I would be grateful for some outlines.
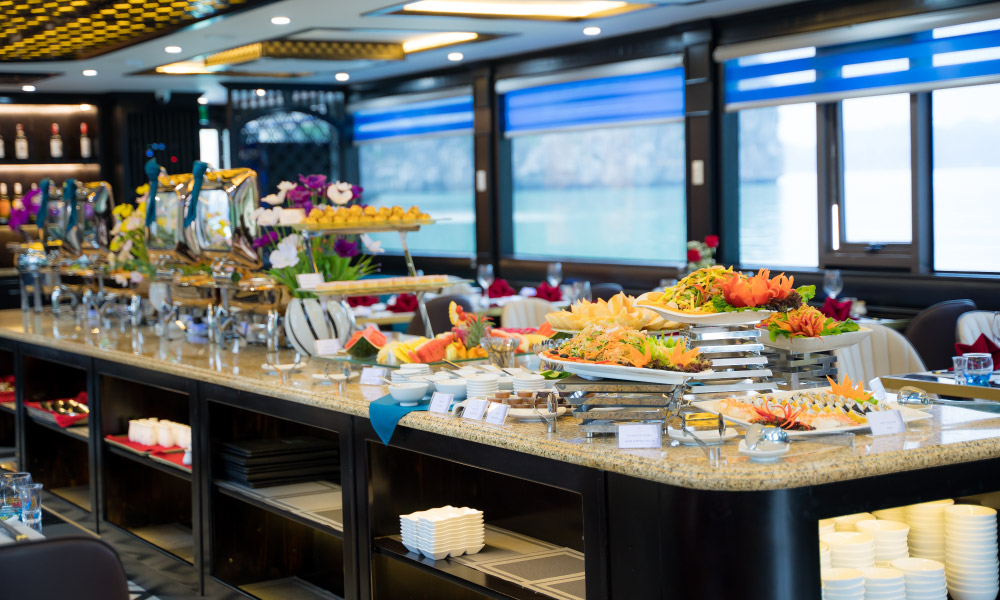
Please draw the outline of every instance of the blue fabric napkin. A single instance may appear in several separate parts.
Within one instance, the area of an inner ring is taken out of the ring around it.
[[[388,445],[400,419],[408,413],[416,411],[428,411],[429,403],[421,401],[418,406],[400,406],[397,400],[393,399],[390,394],[369,403],[369,418],[374,429],[384,444]]]

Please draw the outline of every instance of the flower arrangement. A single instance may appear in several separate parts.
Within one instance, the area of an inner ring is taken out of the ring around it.
[[[719,237],[716,235],[707,235],[704,241],[692,240],[687,242],[687,270],[690,272],[715,265],[715,251],[719,244]]]
[[[155,269],[150,259],[146,243],[145,224],[149,185],[145,184],[136,188],[137,200],[135,206],[123,203],[114,207],[112,211],[115,221],[111,234],[111,240],[109,244],[108,264],[116,283],[124,287],[131,283],[140,283],[145,276],[155,275]]]
[[[15,199],[12,203],[12,208],[8,223],[12,230],[19,231],[23,225],[36,222],[41,202],[41,190],[37,188],[31,190],[20,199]]]

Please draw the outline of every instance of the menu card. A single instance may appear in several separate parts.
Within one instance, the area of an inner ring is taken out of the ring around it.
[[[656,423],[635,423],[633,424],[623,424],[618,426],[617,436],[618,438],[618,447],[622,449],[647,448],[661,448],[661,425]]]

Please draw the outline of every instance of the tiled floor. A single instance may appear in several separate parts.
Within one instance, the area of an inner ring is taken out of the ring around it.
[[[145,590],[135,583],[130,581],[129,586],[130,600],[159,600],[158,598]]]

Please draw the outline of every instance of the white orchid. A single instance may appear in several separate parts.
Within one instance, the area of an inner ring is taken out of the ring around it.
[[[284,203],[288,191],[295,188],[298,184],[288,181],[282,181],[277,186],[279,191],[276,195],[278,202],[275,204],[280,204]]]
[[[381,241],[374,240],[367,234],[361,234],[360,239],[362,242],[367,253],[372,255],[385,253],[385,249],[381,248]]]
[[[137,284],[143,282],[143,276],[141,272],[137,271],[132,271],[129,276],[129,281]]]
[[[143,225],[143,219],[136,213],[134,213],[126,219],[122,224],[122,231],[129,232],[141,228]]]
[[[282,204],[284,201],[284,197],[277,194],[270,194],[261,198],[261,202],[272,206],[276,206]]]
[[[351,201],[354,198],[353,187],[349,182],[344,182],[338,181],[329,185],[327,191],[328,198],[335,204],[340,205],[344,205]]]
[[[118,259],[123,262],[127,261],[130,257],[130,253],[133,246],[133,242],[132,239],[127,239],[122,246],[118,253]]]
[[[279,268],[293,267],[297,265],[299,261],[298,238],[297,234],[292,234],[280,241],[275,250],[270,253],[269,260],[273,268]]]
[[[280,214],[282,209],[280,206],[276,206],[272,209],[267,209],[259,206],[254,212],[253,216],[258,225],[265,226],[273,226],[278,224],[280,219]]]

